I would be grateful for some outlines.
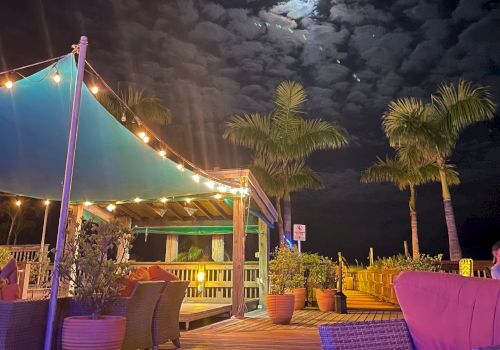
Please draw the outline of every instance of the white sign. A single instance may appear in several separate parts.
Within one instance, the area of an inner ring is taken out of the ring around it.
[[[296,241],[306,241],[306,225],[298,224],[294,224],[293,227],[293,239]]]

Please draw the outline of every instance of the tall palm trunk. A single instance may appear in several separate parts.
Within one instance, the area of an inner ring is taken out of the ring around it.
[[[416,200],[416,194],[414,185],[410,182],[410,197],[409,206],[411,223],[412,243],[412,255],[414,260],[419,258],[420,255],[419,246],[418,228],[417,223]]]
[[[284,235],[286,239],[290,242],[292,242],[291,227],[292,226],[291,221],[291,200],[290,193],[285,193],[284,200],[283,199],[284,204],[283,208],[284,224]]]
[[[18,209],[15,214],[13,218],[11,219],[11,223],[8,235],[6,244],[9,245],[11,237],[16,221],[17,217],[19,213],[19,209]]]
[[[278,217],[277,223],[279,234],[279,243],[280,247],[284,247],[285,245],[285,237],[283,225],[283,219],[281,205],[281,198],[277,197],[275,201],[276,211],[277,209]]]
[[[450,260],[455,261],[459,261],[462,257],[462,253],[460,245],[456,228],[456,224],[455,219],[453,208],[451,200],[451,196],[448,185],[446,176],[445,167],[445,163],[443,159],[438,159],[439,171],[442,189],[442,195],[446,222],[448,234]]]

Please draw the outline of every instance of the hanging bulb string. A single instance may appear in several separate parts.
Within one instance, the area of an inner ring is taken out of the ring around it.
[[[86,63],[92,72],[91,74],[97,78],[105,87],[118,101],[122,107],[130,113],[138,124],[142,128],[146,131],[162,146],[170,153],[172,154],[182,162],[183,166],[188,165],[192,170],[197,172],[201,174],[208,179],[213,180],[218,183],[223,183],[231,187],[234,187],[234,184],[229,183],[215,177],[209,174],[202,169],[196,166],[196,165],[180,154],[167,144],[139,118],[136,114],[110,86],[102,77],[90,63],[86,59]]]
[[[43,61],[38,62],[20,67],[0,72],[0,75],[16,72],[17,74],[17,71],[29,68],[46,63],[51,62],[55,60],[58,60],[66,56],[68,54],[65,54],[58,57],[51,58]]]

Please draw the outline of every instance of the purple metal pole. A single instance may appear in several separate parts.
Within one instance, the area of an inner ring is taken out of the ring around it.
[[[60,214],[57,237],[56,250],[54,261],[54,268],[52,278],[49,308],[48,312],[44,350],[52,350],[52,341],[59,283],[59,265],[64,247],[64,235],[66,226],[73,172],[74,159],[77,137],[82,85],[84,73],[86,52],[88,42],[86,36],[82,36],[79,43],[77,77],[74,94],[70,124],[69,137],[64,178]]]

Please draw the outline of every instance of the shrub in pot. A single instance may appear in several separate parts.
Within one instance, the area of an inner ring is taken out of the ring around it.
[[[275,250],[273,257],[269,264],[270,268],[269,274],[270,282],[270,294],[266,296],[266,306],[268,314],[272,322],[276,324],[289,324],[293,315],[295,300],[293,289],[303,286],[304,282],[304,276],[301,272],[300,258],[297,249],[291,250],[285,247],[280,247]]]
[[[124,317],[103,315],[103,311],[107,304],[117,297],[123,287],[119,280],[129,274],[130,268],[124,257],[115,257],[119,243],[129,245],[132,238],[131,231],[121,226],[118,221],[107,223],[102,223],[97,226],[91,222],[87,222],[79,226],[76,244],[67,244],[65,253],[59,266],[61,278],[74,285],[73,295],[81,308],[89,312],[88,316],[78,316],[68,317],[64,319],[62,335],[62,343],[63,349],[87,349],[116,350],[121,349],[125,333],[126,320]]]
[[[336,281],[336,263],[326,257],[322,257],[320,262],[312,266],[310,274],[311,283],[315,288],[316,299],[320,310],[324,312],[329,311],[333,311],[334,307],[334,301],[333,297],[336,291],[335,289]]]

